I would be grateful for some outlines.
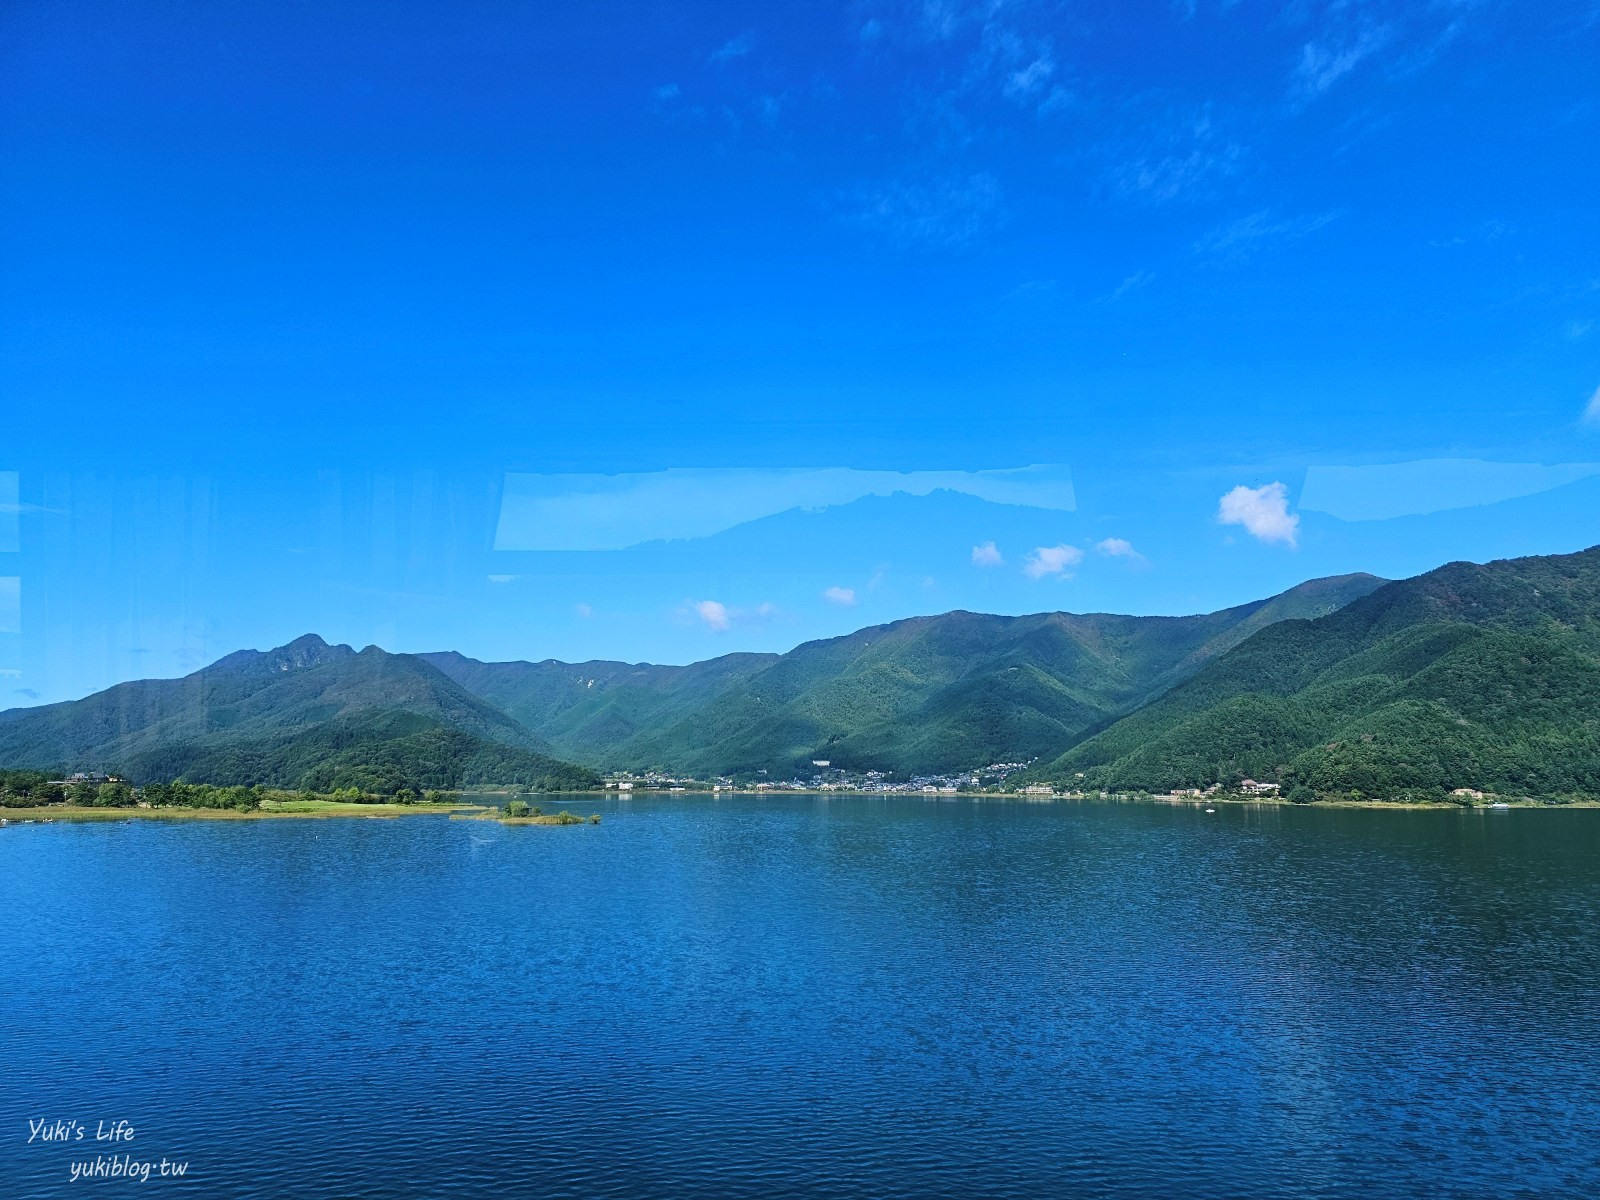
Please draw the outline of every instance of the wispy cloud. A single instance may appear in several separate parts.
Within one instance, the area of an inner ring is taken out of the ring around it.
[[[1339,219],[1341,212],[1331,212],[1290,217],[1278,217],[1265,209],[1215,228],[1196,241],[1193,248],[1196,254],[1217,260],[1234,261],[1242,260],[1270,245],[1282,245],[1304,238]]]
[[[985,568],[997,567],[1003,565],[1004,560],[994,541],[989,541],[972,547],[971,556],[972,565]]]
[[[1141,269],[1123,279],[1114,289],[1100,298],[1101,302],[1111,303],[1117,301],[1130,294],[1146,287],[1155,279],[1155,274],[1150,271]]]
[[[968,57],[962,80],[962,90],[983,95],[998,95],[1011,102],[1029,108],[1035,108],[1050,99],[1058,67],[1050,40],[998,19],[993,14],[983,23],[977,47]]]
[[[991,174],[981,172],[915,181],[896,180],[857,189],[844,195],[839,210],[846,222],[876,234],[899,246],[959,247],[998,227],[1004,220],[999,183]]]
[[[1582,423],[1587,426],[1594,427],[1600,427],[1600,388],[1597,388],[1585,409],[1582,418]]]
[[[746,56],[753,50],[754,40],[753,35],[747,32],[734,37],[727,41],[711,54],[709,60],[713,63],[725,62]]]
[[[1237,170],[1244,154],[1242,146],[1219,129],[1209,105],[1198,110],[1180,110],[1164,115],[1150,125],[1138,145],[1117,149],[1121,160],[1110,171],[1111,184],[1125,197],[1153,204],[1209,198],[1219,181]]]
[[[962,27],[972,19],[972,15],[959,0],[923,0],[921,7],[921,25],[928,35],[938,40],[946,40],[955,36]]]
[[[1353,34],[1338,40],[1313,41],[1303,45],[1294,72],[1294,89],[1301,98],[1313,98],[1323,93],[1389,42],[1395,31],[1388,25],[1367,25]]]
[[[1221,497],[1217,515],[1219,523],[1227,525],[1241,525],[1253,536],[1264,543],[1282,543],[1296,548],[1299,516],[1288,512],[1288,494],[1286,486],[1279,481],[1256,488],[1239,485]]]
[[[491,574],[487,576],[488,582],[495,584],[508,584],[514,582],[519,576],[512,574]]]
[[[1049,82],[1055,71],[1055,63],[1046,56],[1035,59],[1026,66],[1009,72],[1003,89],[1007,96],[1014,99],[1030,98],[1039,93]]]
[[[1084,551],[1074,546],[1062,544],[1052,547],[1038,547],[1027,556],[1023,569],[1028,578],[1037,579],[1048,577],[1069,578],[1071,569],[1081,563],[1084,557]]]
[[[831,603],[842,606],[853,606],[858,602],[854,589],[837,586],[831,586],[823,591],[822,595],[824,599]]]
[[[1430,247],[1438,249],[1448,249],[1471,245],[1491,245],[1515,232],[1514,226],[1502,220],[1492,219],[1476,223],[1470,228],[1451,235],[1433,238],[1427,243]]]
[[[769,127],[777,125],[785,102],[785,96],[765,93],[756,98],[753,103],[758,119],[765,125]]]
[[[593,617],[594,613],[592,606],[586,603],[580,602],[575,605],[575,611],[579,617],[587,620]]]

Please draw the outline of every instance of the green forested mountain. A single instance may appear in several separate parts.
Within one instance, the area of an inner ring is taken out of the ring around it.
[[[537,662],[483,662],[452,652],[418,654],[467,690],[546,738],[561,753],[581,761],[612,762],[616,749],[644,731],[668,725],[780,659],[780,655],[738,653],[684,666],[595,661],[573,664],[552,660]]]
[[[291,787],[354,786],[382,790],[388,783],[443,788],[467,782],[543,780],[551,786],[587,786],[596,780],[591,772],[554,759],[544,741],[422,660],[370,647],[360,652],[309,635],[274,651],[240,651],[182,679],[129,682],[77,701],[0,713],[0,766],[121,771],[136,779],[186,778],[196,782],[268,784]]]
[[[775,655],[732,655],[680,668],[603,662],[481,663],[456,654],[402,655],[330,645],[310,635],[272,652],[240,652],[184,679],[128,683],[76,702],[0,713],[0,766],[119,770],[140,778],[380,791],[498,781],[541,787],[593,786],[596,768],[662,768],[678,773],[788,776],[822,757],[843,768],[909,774],[955,772],[999,761],[1041,760],[1034,777],[1087,787],[1167,789],[1252,777],[1277,781],[1295,795],[1434,796],[1457,786],[1544,796],[1600,793],[1600,548],[1579,555],[1451,566],[1395,584],[1360,575],[1310,582],[1270,600],[1207,615],[1175,618],[1051,613],[1013,618],[958,612],[879,625]]]
[[[1422,576],[1389,584],[1319,620],[1288,620],[1262,630],[1159,698],[1067,751],[1037,773],[1040,777],[1088,787],[1162,789],[1250,778],[1278,781],[1297,798],[1349,794],[1385,798],[1436,796],[1459,787],[1538,796],[1600,795],[1600,553],[1600,546],[1580,554],[1449,565]]]
[[[1094,725],[1133,707],[1276,620],[1327,613],[1382,584],[1374,576],[1354,575],[1310,582],[1270,600],[1194,617],[1136,617],[1055,613],[1010,618],[962,612],[905,620],[803,645],[784,655],[733,655],[686,667],[657,667],[616,663],[482,663],[453,654],[422,655],[468,689],[499,706],[550,740],[557,752],[598,766],[640,768],[656,766],[703,775],[793,772],[819,757],[850,769],[913,773],[949,771],[1054,754]]]

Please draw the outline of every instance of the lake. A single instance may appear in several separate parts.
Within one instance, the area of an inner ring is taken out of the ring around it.
[[[690,796],[554,803],[605,817],[600,826],[516,827],[443,818],[67,823],[0,828],[0,900],[8,917],[1,964],[0,1192],[19,1199],[127,1192],[127,1177],[71,1181],[73,1163],[186,1163],[181,1179],[152,1172],[139,1194],[217,1197],[1475,1197],[1600,1195],[1600,811],[1394,811],[957,800]]]

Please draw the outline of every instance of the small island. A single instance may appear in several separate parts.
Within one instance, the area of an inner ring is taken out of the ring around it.
[[[542,809],[521,799],[512,799],[502,808],[488,808],[480,812],[469,814],[455,814],[455,818],[493,820],[505,825],[566,826],[588,824],[598,825],[601,819],[599,814],[579,815],[566,810],[551,814],[544,813]]]

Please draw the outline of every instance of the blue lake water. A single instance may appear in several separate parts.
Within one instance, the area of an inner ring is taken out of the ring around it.
[[[107,1194],[225,1197],[1543,1197],[1600,1195],[1600,811],[1426,812],[1095,804],[690,797],[564,804],[606,814],[602,825],[543,829],[439,818],[65,824],[1,828],[0,1196],[29,1198]],[[187,1162],[183,1179],[69,1181],[72,1162]],[[83,1141],[29,1143],[29,1120],[80,1122]],[[95,1142],[97,1122],[132,1124],[132,1142]]]

